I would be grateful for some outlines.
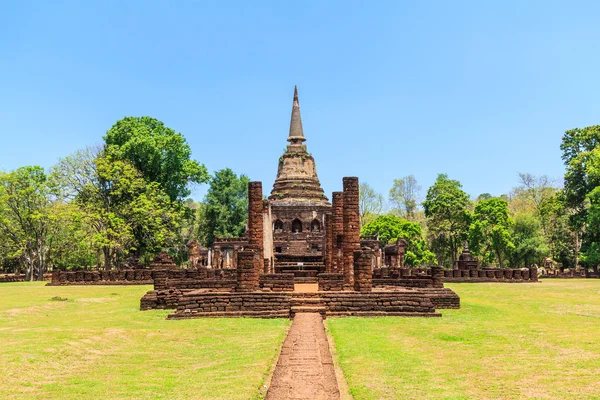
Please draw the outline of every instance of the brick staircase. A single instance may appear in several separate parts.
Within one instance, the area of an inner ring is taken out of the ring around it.
[[[318,293],[293,293],[291,304],[290,316],[293,318],[296,313],[319,313],[324,320],[326,317],[326,308],[325,304]]]

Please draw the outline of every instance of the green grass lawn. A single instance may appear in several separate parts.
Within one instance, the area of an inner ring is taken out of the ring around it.
[[[37,283],[0,284],[0,399],[82,399],[99,398],[122,399],[242,399],[261,398],[262,386],[275,361],[289,325],[289,320],[231,319],[200,319],[177,321],[165,321],[168,311],[139,311],[139,300],[150,286],[93,286],[47,287]],[[65,301],[51,300],[54,295],[69,299]]]
[[[350,391],[355,399],[517,399],[525,398],[548,399],[600,399],[600,280],[548,280],[541,283],[504,284],[500,283],[446,284],[461,296],[461,310],[442,310],[443,317],[439,319],[381,318],[331,318],[326,321],[326,326],[335,343],[338,361],[346,377]]]

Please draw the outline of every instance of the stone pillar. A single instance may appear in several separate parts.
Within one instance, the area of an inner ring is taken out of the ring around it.
[[[436,288],[443,288],[444,286],[444,273],[442,267],[438,266],[431,268],[431,272],[433,280],[433,287]]]
[[[332,225],[332,215],[327,212],[324,216],[325,240],[324,253],[325,273],[332,273],[332,262],[333,256],[332,250],[333,246]]]
[[[360,249],[360,224],[359,201],[359,185],[357,177],[343,177],[343,240],[342,244],[343,254],[343,270],[345,278],[345,284],[350,285],[354,285],[354,252]]]
[[[343,237],[343,192],[333,192],[332,197],[332,214],[331,218],[332,224],[332,272],[337,273],[343,273],[342,243]]]
[[[262,187],[262,182],[248,182],[248,229],[247,233],[248,245],[256,249],[261,259],[261,270],[264,263],[262,262],[263,256],[264,235],[263,228],[263,210]]]
[[[374,256],[372,249],[364,247],[363,248],[353,253],[353,266],[354,290],[360,292],[368,292],[372,291],[372,276]]]
[[[238,252],[237,275],[237,284],[236,291],[245,292],[257,290],[259,286],[259,274],[257,270],[257,264],[261,262],[262,260],[255,249],[247,249]]]

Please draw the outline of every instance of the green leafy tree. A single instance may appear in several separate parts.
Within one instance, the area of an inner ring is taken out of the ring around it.
[[[576,128],[565,132],[561,141],[562,158],[566,167],[564,194],[566,206],[572,210],[570,217],[571,226],[576,233],[576,248],[580,248],[583,256],[583,260],[587,266],[593,266],[597,271],[597,247],[596,243],[600,243],[600,233],[592,223],[597,219],[593,216],[589,216],[589,212],[594,212],[595,203],[597,199],[594,191],[600,184],[600,125],[581,128]],[[579,258],[579,252],[576,252],[576,265]]]
[[[104,150],[112,159],[130,162],[142,175],[146,182],[155,182],[159,184],[172,201],[181,201],[190,194],[188,184],[192,182],[203,183],[207,181],[209,176],[205,166],[191,159],[191,150],[183,135],[166,126],[159,120],[149,117],[127,117],[116,122],[104,137],[106,145]]]
[[[564,199],[563,192],[559,191],[541,202],[539,208],[539,216],[542,224],[546,243],[550,250],[550,255],[552,259],[560,264],[560,269],[576,267],[576,256],[578,252],[577,244],[578,244],[577,233],[571,229],[569,218],[569,210],[566,206]]]
[[[38,166],[25,166],[8,173],[0,173],[0,229],[9,257],[18,259],[25,268],[27,280],[42,280],[43,274],[47,270],[48,237],[53,225],[53,217],[50,211],[51,201],[47,181],[47,177],[43,169]]]
[[[492,198],[487,200],[482,200],[476,204],[469,230],[469,244],[474,253],[480,256],[485,263],[497,262],[499,267],[503,268],[508,255],[515,247],[511,237],[512,227],[514,223],[509,216],[507,200],[497,198]]]
[[[247,217],[248,203],[248,177],[244,175],[237,176],[231,169],[227,168],[216,172],[209,182],[210,186],[203,202],[205,207],[201,209],[200,218],[199,238],[204,241],[204,245],[211,246],[214,241],[215,237],[241,237],[245,232],[245,226]]]
[[[416,266],[426,264],[436,264],[436,256],[429,250],[423,237],[420,224],[402,219],[393,215],[384,215],[378,217],[361,228],[361,235],[377,235],[380,241],[385,244],[397,241],[399,239],[405,239],[408,243],[405,255],[405,264],[409,266]]]
[[[550,248],[546,245],[540,222],[534,213],[527,214],[519,214],[515,216],[512,236],[512,240],[514,244],[514,248],[510,252],[509,263],[512,268],[529,267],[535,265],[543,265],[544,258],[550,254]]]
[[[421,193],[422,188],[418,184],[414,175],[409,175],[399,179],[395,179],[392,187],[389,192],[389,200],[395,212],[402,217],[412,221],[416,220],[417,213],[419,204],[422,200]]]
[[[439,174],[434,184],[428,190],[426,199],[423,203],[431,246],[434,250],[441,265],[451,266],[457,258],[462,242],[466,239],[470,220],[470,214],[468,210],[470,203],[469,196],[462,190],[462,186],[459,181],[450,179],[446,174]]]
[[[367,183],[359,183],[359,209],[361,226],[371,221],[383,212],[384,208],[384,200],[382,195],[378,193]]]

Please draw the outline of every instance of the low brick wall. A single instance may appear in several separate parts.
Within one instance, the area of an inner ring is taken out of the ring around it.
[[[320,296],[327,310],[327,315],[376,315],[380,314],[395,315],[410,315],[421,316],[428,314],[439,316],[435,311],[433,304],[429,297],[425,294],[414,291],[414,293],[404,292],[328,292],[320,293]]]
[[[264,291],[281,292],[294,292],[294,273],[281,273],[279,274],[264,274],[259,276],[259,288]]]
[[[53,271],[51,282],[46,285],[52,286],[75,285],[139,285],[154,284],[156,291],[171,287],[181,289],[199,289],[208,288],[222,290],[230,290],[235,287],[237,274],[236,269],[211,269],[204,267],[185,269],[139,269],[96,271]]]
[[[405,277],[414,277],[431,276],[432,273],[430,268],[399,268],[384,267],[380,268],[375,268],[373,271],[373,278],[376,279],[397,279]]]
[[[527,270],[515,269],[489,269],[467,270],[444,270],[444,281],[453,283],[462,282],[469,282],[473,283],[482,282],[538,282],[537,268],[531,268]]]
[[[0,275],[0,283],[20,282],[24,282],[25,280],[26,275],[22,274],[4,274]],[[50,281],[53,274],[49,273],[44,273],[43,276],[42,280],[45,281]]]
[[[47,286],[82,285],[140,285],[153,284],[152,270],[146,269],[131,269],[127,270],[90,271],[65,271],[59,270],[53,271],[51,281]]]
[[[448,288],[429,288],[425,289],[419,289],[429,297],[435,309],[460,309],[460,298],[455,292]]]
[[[193,292],[191,293],[183,293],[179,298],[176,312],[168,316],[169,319],[191,318],[198,317],[211,317],[234,316],[257,317],[265,318],[274,317],[289,317],[291,308],[292,293],[269,293],[261,292],[229,293],[201,293]]]
[[[323,273],[318,275],[318,291],[342,291],[344,287],[344,275],[340,273]]]
[[[178,300],[182,293],[182,290],[176,289],[167,289],[165,290],[153,290],[148,292],[141,298],[140,303],[140,310],[165,309],[176,309],[178,304]]]
[[[409,278],[397,278],[373,279],[373,287],[401,287],[424,288],[433,287],[433,279],[430,277],[411,277]]]

